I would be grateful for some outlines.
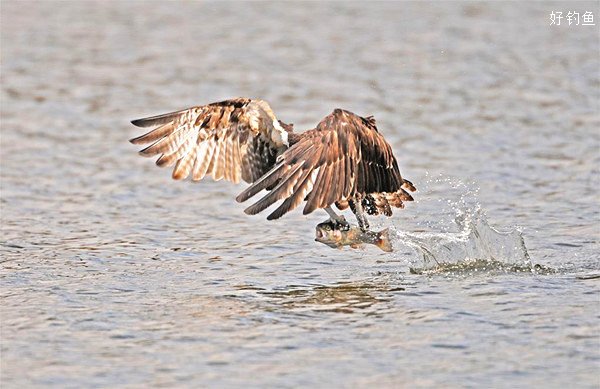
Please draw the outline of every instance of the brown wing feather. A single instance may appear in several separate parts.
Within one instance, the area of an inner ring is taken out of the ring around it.
[[[279,200],[285,200],[267,219],[276,219],[298,206],[306,198],[306,204],[303,213],[308,214],[318,208],[324,208],[338,202],[342,207],[348,207],[348,200],[355,197],[364,198],[366,194],[384,192],[391,193],[376,197],[385,214],[390,213],[390,203],[399,205],[407,193],[400,188],[404,185],[407,189],[413,185],[401,177],[398,166],[390,146],[378,132],[373,117],[363,118],[347,111],[337,109],[319,123],[316,128],[300,135],[295,143],[279,157],[277,166],[238,196],[237,201],[245,201],[270,185],[279,184],[274,190],[252,206],[246,209],[247,213],[253,214],[258,213]],[[392,195],[402,190],[402,194]]]
[[[311,177],[312,171],[308,169],[305,169],[299,179],[297,180],[295,186],[294,184],[292,195],[286,199],[280,206],[267,217],[268,220],[272,220],[277,219],[289,211],[295,208],[304,200],[306,196],[312,189],[312,185],[313,185]]]
[[[156,162],[159,166],[174,166],[173,179],[185,179],[191,174],[193,180],[200,180],[210,173],[215,180],[224,179],[237,183],[241,179],[247,182],[254,182],[275,165],[276,154],[288,147],[288,133],[292,127],[281,122],[276,118],[269,105],[265,101],[237,98],[143,119],[133,120],[132,124],[141,127],[159,126],[151,131],[129,141],[135,144],[151,144],[140,151],[140,155],[149,156],[161,155]]]

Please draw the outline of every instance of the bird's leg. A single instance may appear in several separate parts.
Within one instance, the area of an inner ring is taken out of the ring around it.
[[[334,225],[336,229],[338,228],[343,231],[345,231],[349,230],[350,226],[343,215],[339,215],[335,213],[331,206],[329,206],[323,209],[329,214],[330,218],[330,222]]]
[[[349,202],[350,207],[352,211],[355,215],[357,219],[359,226],[364,233],[369,230],[370,226],[367,220],[364,209],[362,203],[362,198],[357,198],[357,199]]]

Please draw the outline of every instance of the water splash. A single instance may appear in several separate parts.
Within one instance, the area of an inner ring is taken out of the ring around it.
[[[505,232],[499,231],[489,225],[483,212],[479,209],[472,213],[463,212],[456,217],[455,222],[459,230],[458,232],[415,232],[395,231],[397,242],[413,248],[418,255],[418,259],[411,262],[411,271],[416,273],[431,272],[458,272],[497,269],[512,271],[532,271],[533,267],[521,232],[515,229]]]
[[[533,266],[521,231],[515,227],[505,231],[490,226],[478,198],[479,189],[474,182],[469,184],[454,178],[439,175],[434,177],[428,176],[421,185],[420,207],[425,211],[438,216],[418,222],[416,233],[395,229],[394,246],[404,245],[413,249],[417,253],[409,261],[412,273],[469,273],[494,270],[517,272],[547,272],[552,270],[537,265]]]

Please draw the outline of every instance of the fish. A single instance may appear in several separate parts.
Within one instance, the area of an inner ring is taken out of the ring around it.
[[[392,252],[393,248],[391,243],[389,227],[379,232],[369,231],[363,231],[357,226],[350,226],[345,228],[330,221],[319,223],[316,227],[316,234],[315,241],[322,243],[330,247],[341,249],[345,246],[349,246],[353,248],[360,248],[365,244],[371,244],[376,246],[385,252]]]

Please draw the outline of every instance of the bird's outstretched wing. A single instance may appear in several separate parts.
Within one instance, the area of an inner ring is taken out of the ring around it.
[[[237,183],[241,179],[252,184],[275,164],[277,153],[288,147],[288,130],[292,127],[279,122],[266,101],[243,98],[237,98],[152,117],[131,121],[137,127],[158,127],[151,131],[129,141],[135,144],[152,144],[140,151],[141,155],[150,157],[160,155],[155,164],[161,166],[170,166],[175,164],[172,175],[174,179],[184,179],[191,175],[193,181],[199,180],[210,174],[214,180],[224,179]]]
[[[304,199],[307,203],[302,213],[307,214],[318,208],[324,208],[338,202],[347,205],[349,199],[359,200],[370,193],[398,193],[398,201],[404,200],[409,201],[413,199],[402,187],[413,190],[412,184],[401,177],[397,163],[390,146],[376,128],[375,120],[371,117],[364,118],[347,111],[336,109],[319,123],[316,128],[301,134],[298,141],[281,155],[272,169],[238,196],[236,200],[243,202],[264,189],[271,189],[267,195],[244,211],[249,214],[257,214],[279,200],[284,200],[282,204],[266,218],[270,220],[278,218],[298,206]]]

